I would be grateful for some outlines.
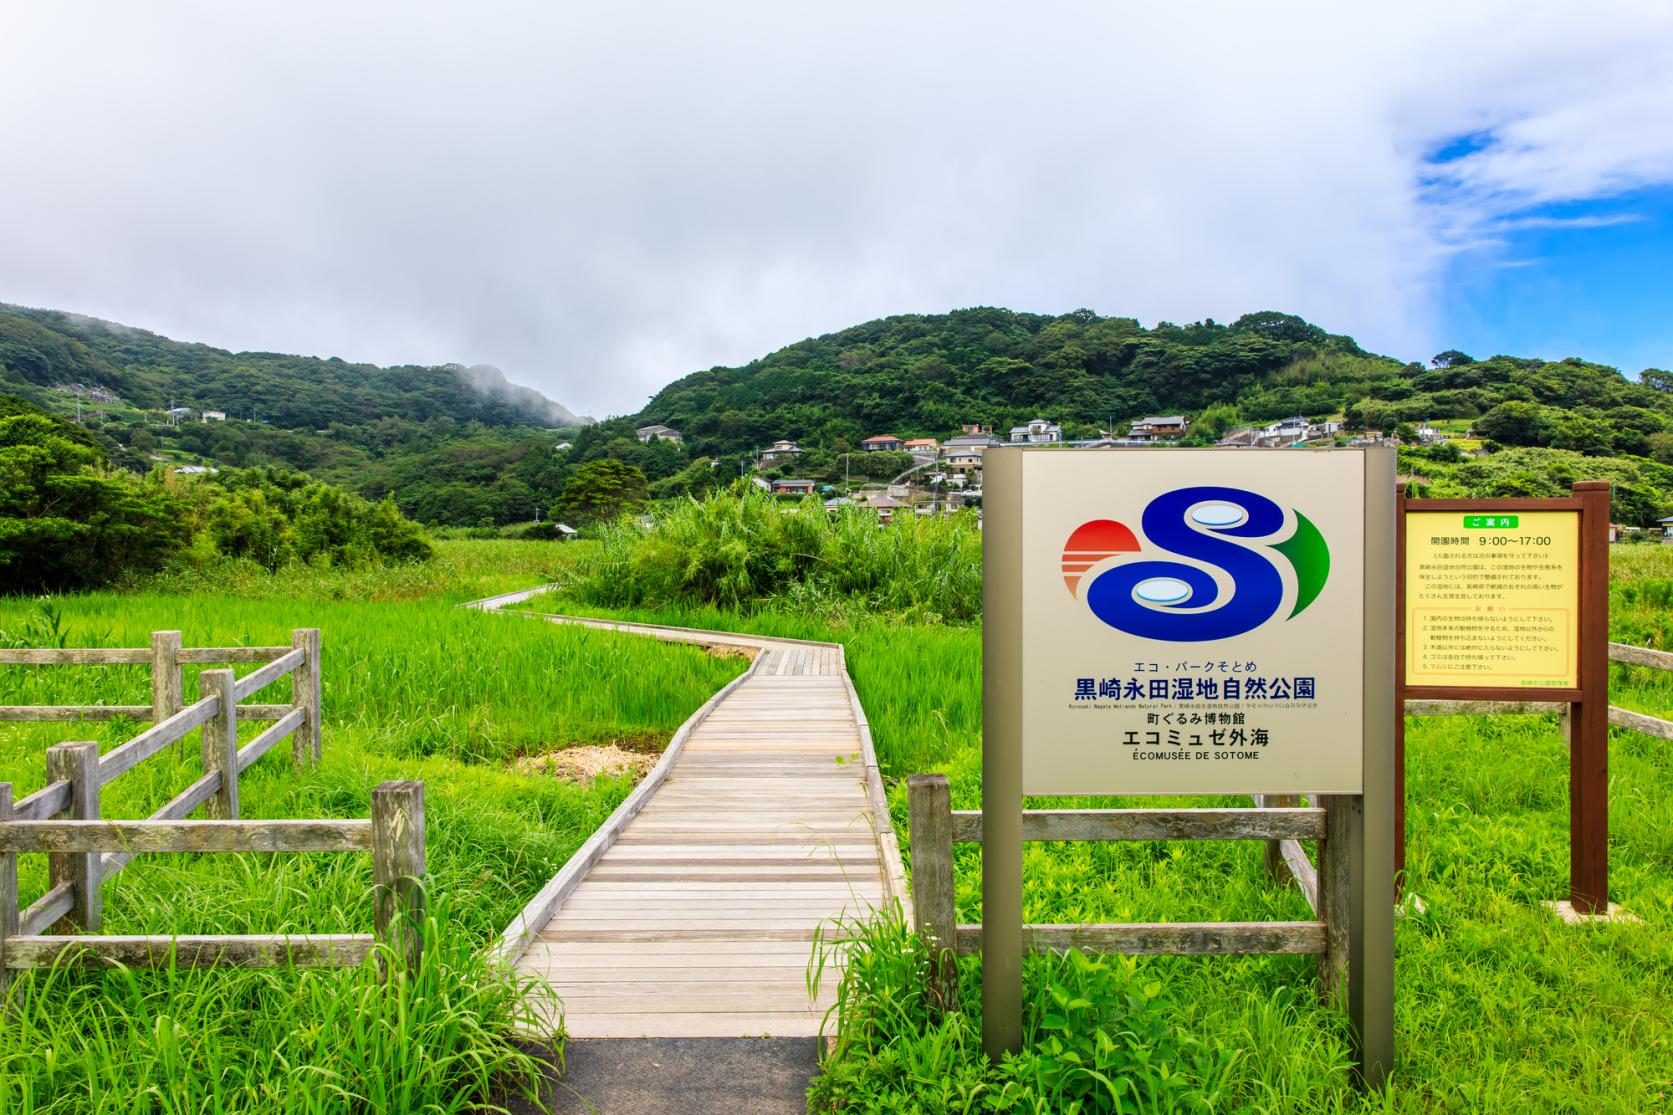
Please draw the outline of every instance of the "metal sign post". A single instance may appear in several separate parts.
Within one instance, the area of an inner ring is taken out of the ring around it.
[[[1350,896],[1328,923],[1272,923],[1269,928],[1318,945],[1271,947],[1271,939],[1219,924],[1191,927],[1171,949],[1114,926],[1089,927],[1083,938],[1138,952],[1312,951],[1345,961],[1345,1005],[1353,1025],[1364,1080],[1377,1086],[1392,1069],[1394,788],[1394,456],[1390,450],[1294,451],[1164,449],[1079,451],[1001,447],[984,458],[983,992],[984,1046],[992,1057],[1021,1048],[1022,953],[1062,935],[1022,923],[1023,795],[1308,794],[1347,803],[1333,813],[1328,887]]]

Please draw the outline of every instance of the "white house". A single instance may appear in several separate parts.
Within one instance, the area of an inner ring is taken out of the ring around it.
[[[200,416],[200,420],[204,422],[215,421],[225,421],[227,416],[225,412],[214,410],[204,410]]]
[[[765,465],[794,459],[803,452],[792,440],[779,440],[774,442],[772,447],[763,451],[760,456],[760,464]]]
[[[1061,427],[1036,417],[1023,426],[1013,427],[1008,434],[1010,442],[1016,444],[1052,444],[1059,443],[1063,440]]]

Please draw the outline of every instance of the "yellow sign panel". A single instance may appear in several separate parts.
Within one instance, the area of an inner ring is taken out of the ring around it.
[[[1579,581],[1579,513],[1575,511],[1502,512],[1410,511],[1405,518],[1406,685],[1411,686],[1530,688],[1576,688]]]

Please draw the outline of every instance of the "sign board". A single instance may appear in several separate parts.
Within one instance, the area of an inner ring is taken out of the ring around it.
[[[990,641],[1014,641],[1022,741],[1022,792],[1033,795],[1360,792],[1363,786],[1365,653],[1366,465],[1362,450],[1219,450],[1146,448],[1130,450],[995,449],[1018,458],[1017,508],[988,505],[986,544],[1018,553],[1016,607],[989,609]]]
[[[1488,513],[1407,510],[1405,517],[1405,684],[1412,687],[1441,686],[1574,689],[1579,683],[1580,517],[1579,510]]]

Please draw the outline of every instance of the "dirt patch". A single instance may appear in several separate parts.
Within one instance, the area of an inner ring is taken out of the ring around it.
[[[737,645],[705,644],[704,648],[709,655],[720,659],[741,658],[752,661],[759,652],[757,648]]]
[[[613,742],[605,745],[580,745],[538,755],[521,756],[513,761],[513,769],[525,774],[542,774],[582,784],[589,784],[600,776],[618,777],[629,774],[636,780],[644,777],[658,761],[658,753],[639,749],[630,750]],[[639,741],[621,741],[630,747]]]

